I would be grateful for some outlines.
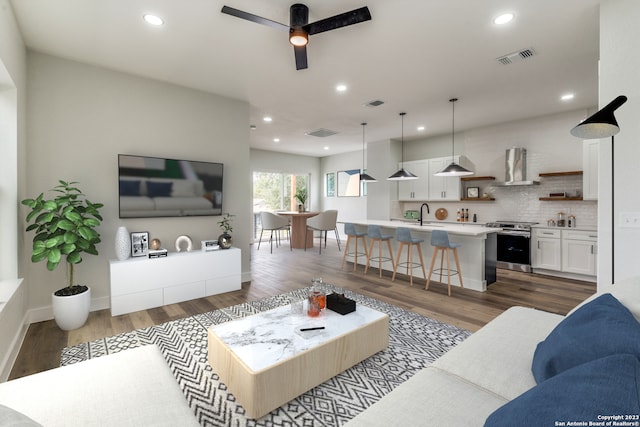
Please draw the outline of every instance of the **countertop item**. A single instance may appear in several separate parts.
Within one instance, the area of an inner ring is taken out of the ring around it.
[[[435,215],[438,220],[442,220],[446,219],[448,215],[448,211],[444,208],[440,208],[436,210]]]

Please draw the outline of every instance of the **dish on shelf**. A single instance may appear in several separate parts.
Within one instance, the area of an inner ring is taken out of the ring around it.
[[[448,211],[444,208],[440,208],[436,210],[435,215],[438,220],[442,220],[446,219],[448,215]]]

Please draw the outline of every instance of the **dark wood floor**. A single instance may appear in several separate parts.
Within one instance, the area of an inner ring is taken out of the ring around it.
[[[252,247],[252,281],[242,284],[242,290],[114,317],[106,310],[92,312],[86,325],[78,330],[67,332],[59,330],[53,320],[30,325],[25,339],[10,375],[13,379],[59,366],[61,350],[65,347],[241,303],[309,286],[312,277],[322,277],[324,281],[472,331],[477,330],[509,307],[519,305],[564,314],[595,291],[597,287],[592,283],[500,270],[497,282],[489,286],[488,291],[482,292],[453,288],[451,297],[447,297],[446,286],[434,282],[428,291],[424,290],[424,280],[415,280],[412,288],[405,277],[399,275],[394,283],[387,272],[379,279],[377,269],[371,269],[365,277],[362,266],[354,272],[352,263],[345,264],[345,269],[340,269],[342,252],[338,252],[335,240],[329,239],[327,248],[319,256],[317,246],[312,250],[289,250],[288,245],[275,248],[270,255],[268,243],[262,245],[259,251]]]

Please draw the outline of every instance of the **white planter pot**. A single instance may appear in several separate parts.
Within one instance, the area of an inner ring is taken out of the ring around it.
[[[89,288],[86,292],[71,296],[57,296],[52,292],[52,304],[54,317],[57,324],[60,329],[67,331],[79,328],[85,324],[89,314],[91,299],[91,289]]]

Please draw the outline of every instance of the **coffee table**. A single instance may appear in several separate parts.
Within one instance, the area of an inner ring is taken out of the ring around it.
[[[306,304],[304,314],[292,314],[290,304],[250,316],[210,327],[208,331],[208,351],[209,363],[251,418],[259,418],[298,396],[387,347],[389,336],[389,318],[386,314],[359,304],[356,311],[344,316],[329,310],[324,309],[319,317],[311,318],[306,315]],[[300,328],[324,327],[325,329],[302,332]]]

